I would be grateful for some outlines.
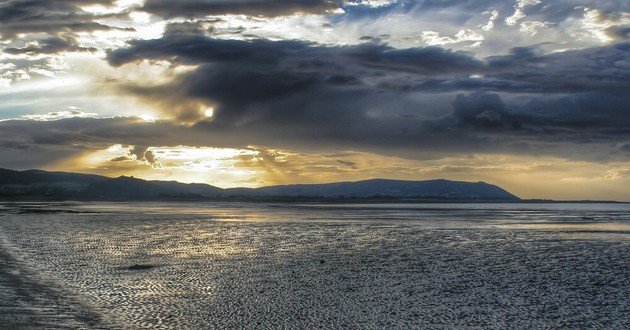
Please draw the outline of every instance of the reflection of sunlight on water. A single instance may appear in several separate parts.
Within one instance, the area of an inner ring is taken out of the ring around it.
[[[507,229],[518,229],[541,230],[577,231],[595,231],[604,232],[608,231],[619,232],[626,232],[630,235],[630,224],[626,223],[553,223],[516,223],[514,224],[505,224],[497,225],[498,228]]]
[[[499,224],[495,226],[502,230],[514,230],[533,231],[553,233],[560,239],[585,240],[596,240],[616,242],[630,242],[630,223],[611,222],[591,223],[559,223],[521,223]]]
[[[518,328],[545,328],[557,325],[556,320],[577,320],[583,323],[565,323],[566,327],[618,328],[625,323],[606,320],[607,315],[619,315],[628,306],[618,302],[630,295],[629,259],[630,215],[623,207],[552,206],[511,208],[504,205],[417,205],[351,206],[227,203],[142,204],[95,203],[76,205],[54,205],[54,209],[70,208],[97,213],[7,214],[0,223],[0,232],[20,254],[45,276],[54,277],[91,302],[102,313],[123,324],[121,328],[358,328],[432,328],[450,325],[456,328],[493,328],[498,320],[514,318]],[[129,266],[138,264],[155,266],[145,270],[130,270]],[[546,309],[550,304],[567,307],[550,311]]]

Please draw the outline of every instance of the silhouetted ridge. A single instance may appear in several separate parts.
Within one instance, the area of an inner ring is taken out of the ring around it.
[[[358,199],[375,198],[461,200],[494,200],[515,201],[519,198],[497,186],[481,182],[464,182],[444,180],[411,181],[380,179],[374,179],[355,182],[344,182],[321,184],[301,184],[285,185],[256,188],[236,188],[224,189],[204,184],[186,184],[173,181],[149,181],[125,176],[111,178],[95,175],[59,172],[48,172],[39,170],[17,171],[0,169],[0,197],[35,197],[93,199],[99,200],[132,198],[149,199],[172,198],[313,198],[336,199]]]
[[[381,197],[459,199],[484,199],[517,200],[519,198],[496,186],[481,182],[474,183],[443,180],[412,181],[377,179],[363,181],[322,184],[302,184],[266,187],[251,190],[250,194],[254,195],[269,196],[319,197],[338,198],[358,198]]]

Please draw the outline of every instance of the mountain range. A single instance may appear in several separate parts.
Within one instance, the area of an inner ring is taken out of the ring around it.
[[[344,182],[320,184],[300,184],[272,186],[257,188],[232,188],[224,189],[210,185],[197,183],[187,184],[174,181],[151,181],[125,176],[114,178],[96,175],[36,170],[18,171],[0,168],[0,198],[39,199],[113,200],[140,199],[144,200],[181,199],[231,199],[242,200],[297,199],[385,199],[436,200],[509,201],[519,201],[518,197],[497,186],[482,182],[468,182],[441,180],[414,181],[375,179],[353,182]]]

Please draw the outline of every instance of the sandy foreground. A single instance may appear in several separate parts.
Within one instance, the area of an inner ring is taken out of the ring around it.
[[[34,274],[29,274],[20,266],[18,261],[8,254],[0,242],[0,325],[6,329],[40,329],[99,328],[99,317],[70,299],[68,295],[64,295],[33,280]]]
[[[544,210],[473,210],[453,211],[397,209],[312,209],[264,207],[216,207],[210,211],[172,209],[104,207],[93,211],[66,205],[51,212],[7,208],[0,218],[0,324],[7,329],[308,329],[513,328],[630,328],[630,233],[624,211]],[[552,220],[541,222],[512,221],[516,212],[524,219],[535,216]],[[46,204],[40,210],[52,210]]]

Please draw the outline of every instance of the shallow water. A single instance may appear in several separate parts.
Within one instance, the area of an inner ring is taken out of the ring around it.
[[[0,283],[28,313],[15,321],[17,325],[55,323],[60,328],[175,328],[179,329],[334,328],[382,329],[387,328],[538,328],[543,327],[596,328],[630,328],[630,204],[387,204],[353,205],[213,203],[126,203],[5,204],[0,217],[0,241],[10,261],[3,271],[19,273],[24,282]],[[24,285],[40,293],[49,309],[42,313],[37,300],[29,300],[10,287]],[[7,298],[1,298],[0,314],[19,313],[5,308]],[[134,265],[155,266],[147,269],[129,269]],[[0,316],[0,321],[9,322],[10,318]]]

